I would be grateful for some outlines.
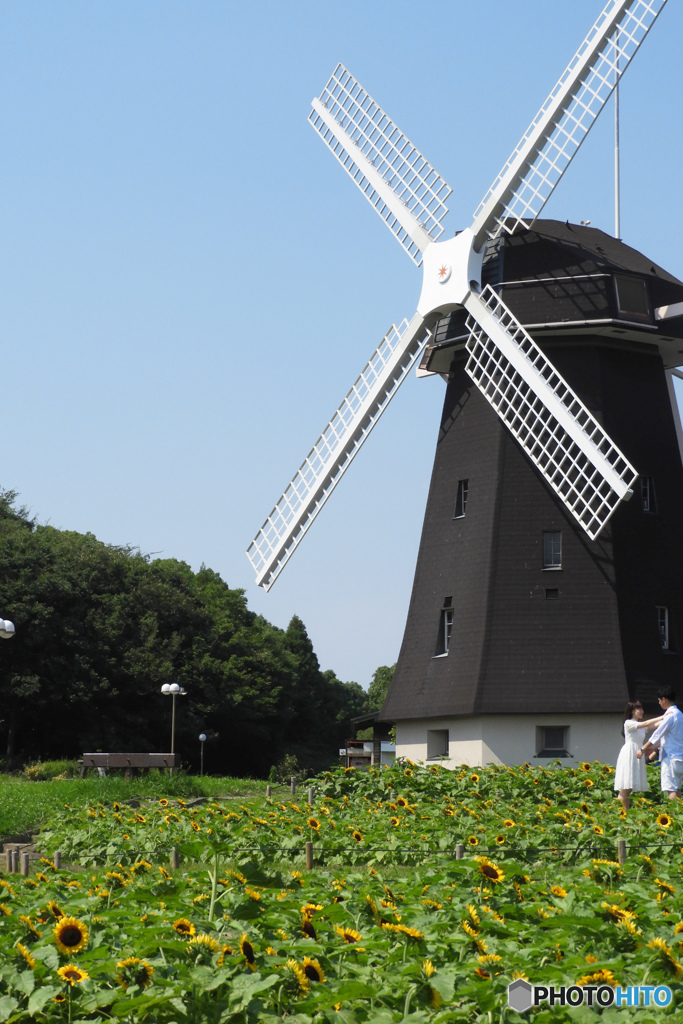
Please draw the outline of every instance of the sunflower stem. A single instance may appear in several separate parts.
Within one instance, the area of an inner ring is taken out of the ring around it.
[[[213,861],[213,871],[209,870],[208,874],[211,881],[211,896],[208,917],[209,921],[213,921],[217,892],[218,870],[218,854],[215,850]]]
[[[412,985],[409,989],[406,996],[404,1007],[404,1019],[409,1015],[412,998],[417,990],[417,985]]]

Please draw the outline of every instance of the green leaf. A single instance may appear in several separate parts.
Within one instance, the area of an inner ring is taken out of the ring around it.
[[[19,1005],[18,1000],[12,996],[6,995],[0,997],[0,1022],[7,1021],[13,1012]]]
[[[50,1001],[54,995],[61,990],[60,987],[47,985],[38,988],[33,991],[28,1002],[28,1012],[33,1015],[40,1012],[48,1001]]]

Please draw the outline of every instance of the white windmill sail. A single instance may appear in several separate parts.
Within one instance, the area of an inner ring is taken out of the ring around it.
[[[422,318],[417,313],[409,324],[405,319],[399,329],[393,325],[350,390],[268,517],[247,552],[249,558],[257,574],[257,584],[269,589],[300,542],[404,379],[420,356],[428,333]]]
[[[339,63],[319,99],[313,99],[309,121],[416,264],[420,266],[425,247],[439,237],[444,230],[441,223],[448,210],[445,203],[452,190],[436,171],[343,65]]]
[[[472,228],[475,235],[475,247],[479,249],[487,237],[494,237],[501,229],[511,233],[522,222],[536,219],[664,6],[667,0],[610,0],[522,139],[475,212]]]
[[[591,539],[596,537],[623,498],[629,496],[637,473],[585,406],[492,289],[488,286],[481,296],[471,294],[465,305],[469,314],[466,325],[469,331],[467,371],[488,401],[557,494]]]

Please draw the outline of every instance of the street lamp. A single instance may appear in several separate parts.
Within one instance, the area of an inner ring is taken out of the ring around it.
[[[202,733],[198,736],[200,743],[200,775],[203,776],[204,747],[204,744],[207,738],[206,734]]]
[[[161,690],[162,694],[167,695],[171,695],[173,699],[172,704],[172,717],[171,740],[171,753],[174,753],[175,718],[175,704],[176,696],[186,694],[185,689],[176,683],[170,684],[166,683],[162,685]],[[173,770],[171,767],[171,774]]]
[[[11,639],[15,634],[15,626],[10,620],[0,619],[0,638],[5,639]]]

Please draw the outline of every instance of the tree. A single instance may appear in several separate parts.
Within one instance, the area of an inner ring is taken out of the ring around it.
[[[389,666],[380,666],[375,670],[367,694],[369,709],[380,712],[385,700],[396,668],[396,664]]]

